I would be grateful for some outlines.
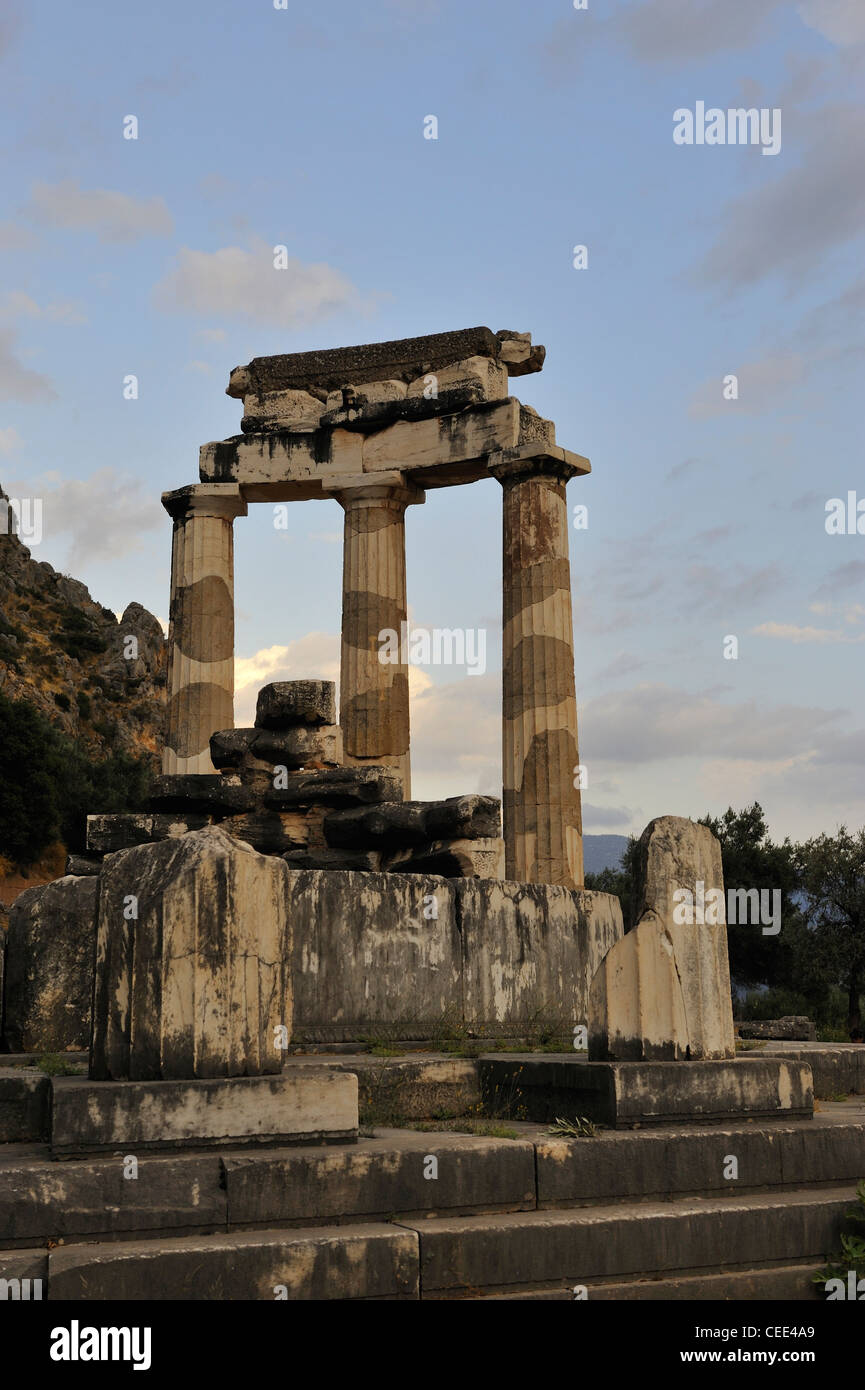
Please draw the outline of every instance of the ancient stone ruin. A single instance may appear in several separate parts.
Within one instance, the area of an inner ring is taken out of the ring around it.
[[[749,1272],[807,1260],[831,1233],[849,1193],[824,1193],[856,1176],[864,1136],[852,1125],[814,1131],[812,1066],[800,1051],[736,1056],[724,918],[682,924],[674,911],[677,891],[707,884],[724,898],[719,844],[706,828],[669,815],[650,822],[639,844],[638,919],[626,933],[618,898],[584,888],[566,486],[590,464],[556,444],[554,426],[509,394],[509,378],[542,369],[544,352],[527,334],[479,328],[402,341],[257,359],[231,373],[228,394],[243,400],[241,435],[201,448],[200,479],[162,498],[173,523],[167,719],[163,767],[146,812],[89,816],[86,854],[70,858],[65,878],[21,895],[12,910],[5,967],[3,1041],[19,1064],[0,1071],[0,1280],[46,1282],[49,1298],[411,1298],[568,1288],[577,1278],[600,1290],[638,1278],[739,1263]],[[432,489],[489,478],[502,484],[503,556],[502,799],[475,795],[412,801],[406,653],[381,660],[381,634],[407,622],[404,511]],[[233,523],[253,504],[336,497],[345,512],[340,690],[317,678],[265,686],[252,728],[234,729]],[[749,1189],[783,1184],[778,1144],[823,1197],[792,1206],[732,1207],[719,1174],[738,1125],[750,1157]],[[524,1128],[508,1140],[429,1132],[429,1119],[502,1109]],[[663,1197],[673,1242],[646,1206],[622,1240],[615,1202]],[[87,1074],[45,1076],[31,1065],[39,1053],[88,1053]],[[570,1116],[575,1133],[551,1143],[535,1127]],[[3,1144],[42,1146],[16,1163],[3,1161]],[[420,1161],[442,1158],[442,1182],[425,1184]],[[132,1159],[144,1181],[125,1184],[117,1172]],[[583,1163],[586,1135],[602,1147]]]

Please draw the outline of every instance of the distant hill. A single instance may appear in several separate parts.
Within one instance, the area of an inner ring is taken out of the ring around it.
[[[622,855],[628,843],[628,837],[619,835],[587,835],[583,836],[584,866],[586,872],[597,873],[606,868],[619,869]]]

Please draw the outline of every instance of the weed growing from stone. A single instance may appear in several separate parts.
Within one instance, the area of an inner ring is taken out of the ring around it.
[[[597,1137],[599,1131],[598,1127],[586,1117],[576,1117],[573,1121],[562,1117],[557,1117],[553,1125],[548,1128],[548,1134],[560,1137],[577,1138]]]
[[[865,1229],[861,1233],[841,1233],[841,1254],[833,1258],[826,1266],[813,1276],[813,1283],[825,1286],[830,1279],[839,1279],[846,1282],[852,1270],[857,1280],[865,1277]],[[844,1215],[848,1221],[865,1228],[865,1183],[864,1179],[857,1184],[857,1206],[848,1210]]]

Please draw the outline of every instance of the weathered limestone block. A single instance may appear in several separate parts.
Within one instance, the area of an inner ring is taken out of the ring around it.
[[[251,845],[261,854],[280,855],[292,850],[315,850],[327,848],[322,827],[324,811],[320,808],[284,810],[260,809],[241,815],[229,817],[221,822],[222,828],[235,837]]]
[[[430,1024],[462,1006],[460,946],[453,885],[438,877],[310,870],[290,872],[289,913],[293,928],[292,971],[294,980],[295,1036],[311,1039],[357,1039],[385,1022],[406,1037],[429,1037]]]
[[[221,731],[213,735],[210,740],[211,758],[217,768],[241,768],[244,764],[251,766],[249,759],[262,766],[283,766],[293,771],[309,765],[340,766],[342,756],[342,741],[339,726],[323,724],[318,726],[306,725],[285,729],[250,728]]]
[[[411,381],[429,371],[438,371],[458,362],[477,357],[506,361],[512,376],[541,370],[546,352],[542,345],[532,347],[531,334],[504,330],[494,333],[485,326],[404,339],[318,351],[258,357],[232,371],[227,392],[229,396],[246,399],[250,395],[291,389],[311,392],[336,391],[349,382]]]
[[[498,838],[501,831],[501,801],[495,797],[471,794],[425,803],[424,822],[428,835],[433,838],[473,839]]]
[[[322,401],[306,391],[284,390],[259,394],[249,393],[244,398],[244,414],[240,428],[246,433],[272,428],[288,429],[301,432],[317,430],[324,407]]]
[[[276,682],[264,686],[258,693],[255,727],[262,729],[289,729],[298,725],[332,725],[336,724],[335,683],[321,680],[303,680],[288,682]]]
[[[184,814],[191,810],[214,814],[237,813],[252,809],[255,803],[254,792],[242,785],[239,779],[214,773],[156,777],[153,781],[149,797],[149,804],[154,811],[167,811],[176,810]]]
[[[426,370],[445,366],[453,362],[477,355],[497,356],[500,349],[498,339],[488,328],[478,327],[418,337],[318,351],[258,357],[245,366],[235,368],[231,373],[227,395],[245,398],[251,391],[321,388],[338,391],[345,383],[356,381],[412,380]]]
[[[383,803],[379,805],[331,812],[325,817],[324,832],[328,844],[336,848],[381,848],[423,844],[428,838],[424,822],[422,803],[407,802],[403,803]]]
[[[463,461],[484,457],[483,473],[487,472],[486,460],[492,451],[517,447],[522,441],[519,403],[513,398],[504,401],[479,403],[466,410],[456,425],[447,415],[432,415],[427,418],[399,421],[364,438],[362,454],[362,470],[367,473],[408,469],[422,483],[421,470],[429,469],[433,475]]]
[[[281,1029],[291,1030],[290,926],[286,911],[288,869],[280,859],[263,856],[216,825],[167,842],[136,847],[107,857],[100,880],[91,1075],[95,1079],[186,1079],[275,1073],[282,1070]]]
[[[32,888],[19,895],[10,911],[6,973],[5,1042],[10,1051],[63,1052],[67,1050],[86,1050],[89,1044],[93,961],[96,929],[97,877],[65,877],[47,885]]]
[[[208,1236],[190,1235],[143,1254],[137,1243],[75,1244],[52,1250],[48,1258],[51,1297],[59,1301],[90,1299],[124,1302],[137,1300],[247,1302],[273,1303],[275,1287],[284,1285],[290,1306],[327,1299],[370,1301],[417,1301],[419,1297],[419,1242],[417,1233],[383,1222],[367,1222],[330,1229],[225,1232]]]
[[[437,802],[405,802],[333,812],[325,818],[324,829],[328,843],[336,847],[399,847],[422,846],[431,841],[497,839],[500,831],[500,803],[497,798],[475,795],[450,798]]]
[[[101,1151],[220,1146],[228,1145],[351,1142],[357,1138],[358,1090],[357,1077],[322,1066],[303,1066],[271,1076],[167,1080],[117,1084],[80,1077],[53,1079],[51,1152],[60,1158]]]
[[[419,845],[401,849],[382,860],[382,868],[388,872],[406,872],[441,876],[447,878],[468,878],[503,879],[505,871],[505,856],[504,839],[488,837],[484,838],[431,840]]]
[[[369,408],[357,413],[351,428],[338,426],[335,411],[332,425],[313,433],[257,432],[205,444],[200,449],[199,473],[203,482],[241,485],[246,503],[317,499],[333,493],[344,481],[364,474],[408,470],[416,486],[452,486],[488,477],[490,453],[544,445],[547,452],[582,473],[589,471],[586,459],[555,444],[555,426],[511,397],[499,402],[457,403],[464,390],[442,392],[436,402],[416,398]],[[367,430],[378,410],[396,419]],[[231,722],[224,719],[221,725],[212,725],[210,732]],[[459,421],[451,418],[453,411],[460,411]]]
[[[589,1044],[591,1060],[634,1061],[729,1058],[735,1055],[720,843],[708,828],[679,817],[662,817],[650,822],[639,842],[637,903],[639,915],[636,927],[610,950],[593,979],[590,992]],[[688,895],[693,906],[690,922],[686,920]]]
[[[291,869],[305,870],[312,869],[332,869],[377,872],[381,869],[382,856],[380,851],[367,851],[335,849],[327,847],[309,847],[309,848],[289,850],[282,857]]]
[[[142,844],[178,838],[192,830],[201,830],[211,823],[211,816],[204,813],[185,811],[175,813],[167,812],[154,814],[144,813],[116,813],[88,816],[86,840],[88,853],[92,855],[110,853]]]
[[[0,1144],[15,1143],[43,1143],[48,1137],[50,1130],[51,1100],[51,1084],[48,1076],[34,1070],[27,1071],[0,1066]],[[3,1237],[15,1234],[14,1227],[10,1233],[10,1223],[4,1212]],[[5,1191],[0,1195],[5,1208],[8,1199]],[[6,1252],[0,1252],[0,1277],[2,1277],[2,1261]]]
[[[500,330],[495,334],[499,344],[499,359],[507,368],[509,375],[518,376],[541,371],[545,358],[545,347],[540,344],[533,346],[530,333],[519,333],[507,330]]]
[[[477,388],[477,399],[485,401],[505,400],[508,396],[508,372],[506,367],[486,357],[476,356],[441,368],[433,374],[427,373],[410,383],[407,394],[409,398],[424,397],[429,393],[430,384],[429,377],[434,375],[437,393],[471,387]]]
[[[624,934],[620,902],[612,895],[586,890],[572,890],[560,885],[526,884],[477,878],[455,884],[462,938],[464,1006],[466,1020],[479,1024],[502,1023],[524,1024],[534,1014],[553,1015],[569,1030],[588,1021],[589,984],[603,957]]]
[[[367,382],[357,385],[345,385],[336,390],[328,392],[325,409],[329,411],[340,410],[344,407],[351,406],[360,409],[364,407],[404,399],[407,393],[406,384],[401,380],[389,379],[378,382]]]
[[[64,875],[77,877],[97,875],[101,872],[102,860],[102,854],[71,854],[67,856]]]
[[[375,765],[367,767],[352,767],[288,773],[280,782],[285,781],[285,786],[274,787],[265,794],[265,804],[273,809],[315,806],[341,807],[398,801],[402,794],[402,785],[398,773],[392,769]]]

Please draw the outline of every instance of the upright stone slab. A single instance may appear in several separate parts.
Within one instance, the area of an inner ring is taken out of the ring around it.
[[[529,884],[479,879],[454,884],[461,928],[464,1016],[478,1031],[502,1024],[512,1035],[524,1032],[531,1020],[543,1021],[570,1035],[575,1025],[586,1025],[589,984],[602,958],[623,933],[621,906],[616,896],[588,890],[575,891],[559,885]]]
[[[416,874],[394,874],[328,869],[290,872],[290,913],[293,926],[293,967],[295,998],[295,1037],[308,1041],[341,1041],[382,1032],[388,1037],[427,1038],[448,1014],[462,1014],[461,939],[456,913],[454,885],[441,878]]]
[[[720,844],[708,828],[678,817],[661,817],[651,822],[639,841],[638,878],[638,925],[607,953],[592,981],[589,997],[589,1044],[592,1061],[657,1061],[731,1058],[736,1055],[725,919],[723,875]]]
[[[73,1049],[86,1050],[89,1044],[93,965],[96,924],[97,878],[67,876],[46,885],[34,887],[19,895],[11,909],[9,922],[4,1037],[6,1045],[11,1052],[62,1052]]]
[[[93,1079],[159,1080],[246,1076],[280,1072],[292,1021],[289,927],[287,909],[289,868],[279,859],[263,856],[219,827],[211,827],[176,839],[134,848],[107,856],[102,873],[98,915],[93,1037],[90,1074]]]

